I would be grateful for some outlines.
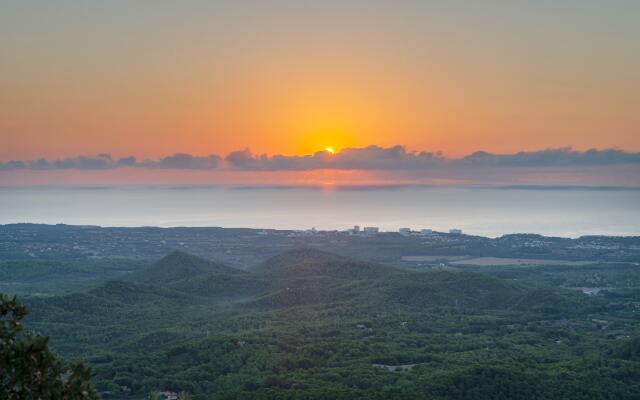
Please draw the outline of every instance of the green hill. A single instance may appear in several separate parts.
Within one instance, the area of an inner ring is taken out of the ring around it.
[[[178,291],[168,288],[120,280],[112,280],[90,290],[88,294],[114,302],[125,304],[138,304],[153,303],[157,304],[169,301],[176,302],[187,301],[191,297],[186,293]]]
[[[267,260],[257,271],[277,277],[291,280],[298,279],[307,279],[315,277],[325,277],[339,279],[376,279],[394,273],[403,274],[403,270],[367,262],[360,261],[319,250],[307,248],[286,251]]]
[[[591,313],[601,307],[601,301],[576,292],[527,285],[473,272],[441,270],[419,271],[360,261],[313,249],[297,249],[274,256],[253,271],[241,271],[177,251],[123,279],[110,281],[81,293],[30,300],[35,329],[50,334],[52,347],[69,357],[84,356],[92,362],[96,384],[105,399],[142,398],[152,390],[188,391],[200,399],[218,398],[273,399],[368,399],[375,398],[476,399],[493,398],[528,399],[529,392],[546,399],[599,398],[586,390],[574,397],[570,394],[593,383],[618,388],[613,399],[640,392],[639,384],[626,388],[624,382],[638,378],[637,343],[617,347],[613,366],[603,362],[603,344],[609,345],[624,327],[621,319],[611,322]]]
[[[472,272],[444,271],[413,271],[372,263],[364,262],[313,249],[297,249],[280,254],[268,260],[258,271],[273,280],[280,283],[279,288],[257,299],[256,304],[278,307],[325,303],[348,302],[354,309],[377,304],[381,307],[449,307],[471,309],[509,309],[530,310],[570,306],[580,295],[564,293],[568,298],[558,295],[557,291],[538,289]]]
[[[223,264],[210,261],[178,251],[174,251],[158,261],[126,278],[131,281],[163,286],[194,296],[213,298],[229,298],[244,297],[263,292],[268,288],[267,281],[262,277],[252,273],[230,267]]]
[[[225,265],[207,260],[179,251],[174,251],[156,262],[136,272],[129,275],[127,279],[133,281],[157,285],[169,285],[177,281],[213,273],[223,274],[230,273],[240,273],[241,271]]]
[[[235,271],[224,273],[213,273],[201,275],[175,282],[171,287],[177,290],[197,296],[206,297],[230,298],[245,297],[258,294],[263,293],[271,288],[272,284],[263,277],[241,271]]]

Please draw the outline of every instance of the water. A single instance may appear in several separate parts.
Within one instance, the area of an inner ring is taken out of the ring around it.
[[[295,229],[344,229],[354,226],[379,226],[381,230],[396,230],[401,227],[426,228],[442,231],[460,227],[466,233],[494,237],[509,233],[537,233],[547,235],[574,237],[593,234],[614,235],[640,235],[640,190],[625,190],[558,188],[493,188],[436,186],[391,188],[387,187],[340,188],[196,186],[119,186],[115,187],[8,187],[0,188],[0,224],[24,222],[79,224],[110,226],[208,226]]]

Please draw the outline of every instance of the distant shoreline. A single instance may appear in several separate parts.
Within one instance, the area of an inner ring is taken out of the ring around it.
[[[157,229],[164,230],[216,230],[239,231],[250,231],[257,234],[279,233],[284,234],[306,234],[310,236],[321,235],[352,234],[352,229],[334,230],[324,230],[318,229],[313,232],[310,230],[267,228],[237,227],[205,226],[155,226],[151,225],[131,226],[115,226],[86,224],[70,224],[62,223],[52,224],[32,222],[18,222],[14,223],[0,224],[0,228],[25,226],[38,227],[65,227],[75,229],[132,230],[143,230],[148,229],[153,230]],[[510,237],[527,237],[544,239],[575,240],[595,238],[612,239],[631,239],[640,238],[640,235],[583,235],[575,238],[562,236],[549,236],[536,233],[524,232],[510,233],[495,237],[464,233],[456,233],[433,231],[427,234],[422,234],[418,231],[412,231],[412,237],[422,237],[424,238],[442,236],[475,238],[492,240]],[[389,230],[381,230],[375,234],[365,234],[353,235],[365,238],[369,238],[377,236],[406,236],[397,231]]]

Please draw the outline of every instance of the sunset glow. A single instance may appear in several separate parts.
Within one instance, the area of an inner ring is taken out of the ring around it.
[[[13,55],[3,59],[0,87],[0,160],[50,158],[109,153],[117,157],[133,154],[141,158],[155,158],[179,152],[201,155],[222,154],[245,148],[268,154],[309,154],[318,150],[318,143],[328,142],[335,148],[403,145],[415,150],[440,151],[449,156],[462,156],[478,150],[505,153],[571,146],[577,149],[617,147],[632,151],[640,151],[640,122],[637,117],[640,53],[634,32],[638,5],[627,2],[628,9],[604,14],[595,3],[583,4],[580,15],[567,3],[544,8],[534,4],[487,3],[480,19],[476,5],[413,3],[367,5],[367,13],[354,3],[342,5],[335,15],[319,4],[306,7],[293,2],[277,7],[220,6],[189,1],[161,6],[149,1],[123,12],[118,5],[106,3],[85,13],[71,3],[34,5],[22,1],[0,5],[0,52]],[[591,35],[577,34],[589,28]]]
[[[407,154],[425,153],[458,160],[480,151],[503,155],[571,148],[576,151],[616,149],[630,153],[640,151],[640,123],[637,112],[640,63],[635,16],[640,10],[634,2],[604,11],[592,1],[581,5],[580,12],[568,4],[541,5],[489,2],[480,9],[474,4],[412,2],[367,4],[365,12],[357,2],[332,6],[285,1],[276,7],[190,2],[160,4],[142,1],[135,8],[106,3],[85,9],[68,3],[54,5],[19,2],[0,5],[0,52],[7,55],[0,72],[0,164],[0,179],[16,181],[14,169],[25,167],[45,176],[52,165],[73,170],[83,158],[109,154],[108,168],[134,165],[138,168],[163,167],[288,170],[374,168],[397,171],[414,168],[414,160],[397,161],[393,151],[353,158],[345,149],[390,148],[401,146]],[[225,157],[247,148],[254,158],[231,166]],[[195,157],[193,166],[172,158],[175,154]],[[334,161],[313,158],[317,151],[333,155]],[[104,160],[80,168],[104,168]]]

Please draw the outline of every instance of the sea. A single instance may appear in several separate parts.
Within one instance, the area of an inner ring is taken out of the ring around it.
[[[577,237],[585,235],[606,235],[619,236],[640,235],[640,189],[617,187],[505,186],[299,186],[169,185],[131,186],[0,187],[0,224],[33,223],[130,227],[147,226],[172,227],[184,226],[241,227],[304,230],[314,228],[318,230],[344,230],[355,226],[377,226],[383,231],[394,231],[406,227],[416,230],[429,229],[446,232],[450,229],[461,229],[467,234],[495,237],[513,233],[534,233],[548,236]]]

